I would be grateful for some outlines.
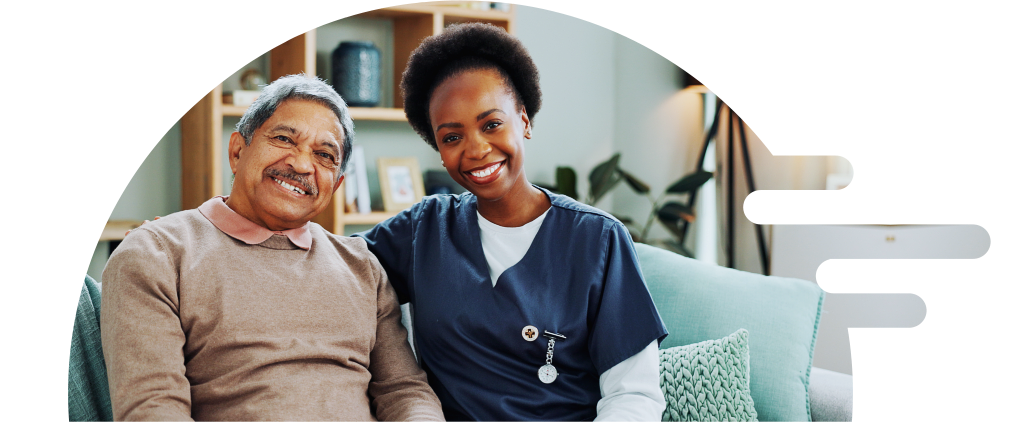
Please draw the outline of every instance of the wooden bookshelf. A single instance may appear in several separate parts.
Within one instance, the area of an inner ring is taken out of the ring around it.
[[[353,120],[386,121],[407,121],[404,110],[400,108],[362,107],[348,107]],[[222,110],[222,116],[229,117],[239,117],[243,116],[248,107],[246,106],[237,106],[229,104],[223,104],[221,108]]]
[[[182,192],[182,209],[194,209],[211,197],[223,194],[225,170],[223,128],[223,117],[241,117],[248,107],[222,103],[223,88],[219,85],[196,104],[181,120]],[[441,33],[448,24],[468,22],[484,22],[501,27],[510,32],[514,31],[515,5],[507,12],[496,10],[478,10],[455,6],[450,2],[436,2],[391,7],[363,13],[355,16],[391,21],[393,52],[385,57],[392,58],[394,86],[398,86],[409,55],[425,37]],[[295,73],[316,74],[316,31],[312,29],[270,50],[269,75],[275,80],[281,76]],[[378,224],[394,214],[377,212],[365,215],[344,213],[344,194],[341,188],[334,196],[333,204],[314,220],[333,233],[343,234],[345,224]],[[406,122],[400,90],[394,90],[392,107],[350,108],[352,119],[365,121]]]

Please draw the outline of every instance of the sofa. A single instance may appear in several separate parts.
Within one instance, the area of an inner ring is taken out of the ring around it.
[[[815,283],[804,280],[760,275],[708,264],[651,246],[636,244],[639,262],[653,300],[670,334],[660,345],[661,349],[685,345],[723,337],[743,328],[749,331],[750,389],[759,420],[851,421],[852,408],[852,376],[811,366],[824,293]]]
[[[812,367],[812,354],[824,293],[813,283],[803,280],[764,276],[707,264],[647,245],[637,244],[637,250],[640,264],[654,302],[670,333],[659,348],[671,348],[725,336],[740,328],[748,330],[750,338],[750,391],[759,420],[851,421],[852,407],[852,376]],[[78,306],[71,346],[68,399],[70,420],[111,420],[111,409],[100,340],[100,285],[86,277]],[[404,309],[404,324],[411,329],[410,312]]]

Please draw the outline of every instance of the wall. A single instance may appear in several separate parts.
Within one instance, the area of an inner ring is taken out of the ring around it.
[[[607,159],[614,151],[615,111],[616,103],[614,82],[616,77],[615,56],[615,34],[603,28],[568,16],[530,7],[519,7],[516,12],[516,35],[526,46],[539,69],[543,101],[541,112],[535,117],[532,139],[526,142],[526,173],[530,181],[553,184],[556,166],[568,166],[574,168],[579,177],[578,186],[580,199],[587,193],[587,175],[594,165]],[[609,199],[599,205],[605,208],[609,206]]]
[[[181,187],[180,127],[177,122],[168,131],[143,162],[127,186],[109,217],[110,220],[138,220],[151,219],[156,216],[164,216],[181,210]],[[88,269],[87,273],[100,282],[101,273],[109,254],[109,242],[98,242]]]
[[[614,34],[616,42],[615,116],[614,147],[621,155],[621,167],[650,185],[653,197],[658,198],[670,184],[686,174],[693,172],[703,137],[701,109],[702,99],[700,94],[683,91],[683,72],[670,61],[628,38]],[[652,203],[650,199],[633,191],[625,184],[620,184],[612,193],[614,214],[630,217],[639,224],[643,224],[651,212]],[[654,224],[647,235],[651,239],[671,238],[670,233],[658,224]]]

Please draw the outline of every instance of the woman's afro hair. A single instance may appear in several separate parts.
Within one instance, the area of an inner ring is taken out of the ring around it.
[[[467,23],[449,26],[443,33],[426,38],[411,55],[404,71],[401,86],[406,117],[413,128],[427,143],[437,150],[437,146],[429,117],[430,96],[438,85],[450,77],[468,70],[489,68],[497,70],[505,80],[520,107],[524,106],[531,123],[541,104],[541,94],[537,69],[526,49],[517,39],[499,27],[484,23]]]

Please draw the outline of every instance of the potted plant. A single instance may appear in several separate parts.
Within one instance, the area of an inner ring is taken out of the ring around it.
[[[648,198],[651,203],[651,210],[643,225],[637,224],[631,217],[614,215],[623,222],[628,229],[634,241],[654,245],[693,258],[692,252],[684,245],[687,225],[695,220],[695,214],[692,207],[684,203],[682,199],[692,194],[713,176],[712,172],[700,171],[686,175],[671,184],[664,190],[655,194],[649,185],[620,167],[620,153],[616,153],[609,159],[593,168],[589,175],[589,191],[585,203],[593,206],[612,189],[622,182],[626,183],[633,191]],[[574,170],[568,167],[557,168],[555,191],[576,198],[576,179]],[[656,220],[673,235],[673,239],[657,240],[649,238],[650,230]]]

